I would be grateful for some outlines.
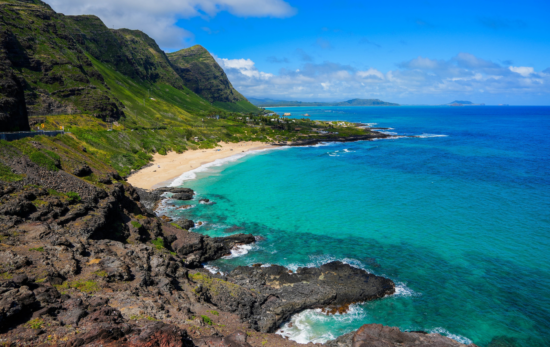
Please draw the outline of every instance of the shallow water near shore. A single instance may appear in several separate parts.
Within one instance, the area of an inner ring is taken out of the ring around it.
[[[171,213],[207,223],[195,230],[215,237],[241,232],[252,233],[266,238],[254,246],[240,250],[230,257],[208,264],[224,272],[239,266],[257,263],[283,265],[295,269],[300,266],[317,266],[335,259],[395,280],[398,290],[394,296],[354,306],[347,314],[327,316],[314,309],[294,316],[291,324],[282,327],[279,333],[301,342],[326,341],[370,323],[396,326],[404,330],[419,330],[441,333],[465,343],[499,346],[550,346],[550,156],[550,107],[293,107],[276,109],[277,113],[310,114],[312,119],[374,123],[400,135],[420,135],[424,137],[349,143],[331,143],[310,147],[290,148],[254,154],[195,174],[197,179],[184,181],[183,185],[197,190],[197,198],[209,198],[217,203]]]

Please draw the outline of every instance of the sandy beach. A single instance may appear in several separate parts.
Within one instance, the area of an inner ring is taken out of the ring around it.
[[[150,190],[156,188],[169,185],[173,180],[185,173],[198,168],[203,165],[213,162],[217,160],[227,158],[245,152],[263,149],[272,148],[273,146],[257,142],[241,142],[237,143],[220,143],[221,147],[217,147],[213,149],[188,150],[181,154],[175,152],[171,152],[166,155],[154,154],[153,166],[142,169],[128,177],[128,182],[137,187]]]

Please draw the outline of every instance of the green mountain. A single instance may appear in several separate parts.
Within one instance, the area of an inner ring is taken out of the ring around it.
[[[284,139],[289,141],[320,136],[314,129],[320,127],[310,121],[273,121],[272,117],[261,116],[262,110],[251,104],[232,87],[225,74],[209,53],[199,46],[172,54],[168,57],[149,36],[142,32],[124,29],[110,30],[96,16],[67,16],[54,12],[50,6],[39,0],[0,0],[0,131],[36,130],[36,125],[43,124],[45,130],[57,130],[62,127],[71,132],[54,140],[41,136],[10,142],[25,154],[38,160],[44,153],[54,161],[61,146],[73,152],[68,160],[77,166],[80,152],[84,152],[120,175],[125,176],[147,164],[155,153],[163,155],[170,151],[182,152],[188,149],[213,148],[220,142],[257,141],[268,142]],[[365,130],[348,127],[337,130],[340,136],[365,135]],[[95,182],[99,173],[94,173],[87,178]]]
[[[21,1],[0,1],[1,26],[0,35],[0,56],[1,72],[0,83],[9,87],[7,94],[2,87],[2,101],[0,105],[0,113],[11,114],[10,119],[24,120],[26,116],[22,110],[13,110],[15,103],[21,108],[26,108],[29,115],[63,113],[68,114],[78,111],[89,113],[102,118],[108,117],[119,119],[123,114],[123,106],[108,89],[103,78],[82,49],[78,46],[64,16],[56,13],[46,4],[38,0],[22,2]],[[13,128],[24,129],[18,120]]]
[[[239,112],[256,112],[258,108],[253,105],[232,86],[224,71],[206,49],[199,45],[198,45],[172,53],[168,53],[168,57],[172,64],[175,70],[187,86],[196,93],[216,106],[232,111]]]
[[[309,102],[293,101],[289,101],[266,99],[261,99],[249,98],[250,102],[255,105],[259,107],[269,107],[292,106],[357,106],[399,106],[399,104],[391,103],[382,101],[378,99],[354,99],[346,101],[340,102]]]
[[[224,110],[259,113],[258,109],[249,103],[233,89],[234,97],[207,100],[193,92],[175,70],[166,55],[151,38],[143,32],[125,29],[113,30],[107,28],[96,16],[67,16],[54,12],[50,6],[39,0],[0,0],[0,87],[0,131],[19,130],[28,130],[27,116],[62,114],[89,114],[102,119],[120,120],[136,125],[158,127],[174,122],[189,126],[193,115],[202,116],[207,113],[218,113]],[[225,84],[230,84],[222,70]],[[210,83],[216,84],[217,74]]]

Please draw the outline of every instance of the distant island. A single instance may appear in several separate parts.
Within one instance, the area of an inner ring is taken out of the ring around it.
[[[458,100],[457,100],[445,105],[454,106],[485,106],[485,104],[483,103],[479,104],[475,104],[470,101]]]
[[[378,99],[352,99],[347,101],[339,102],[310,102],[292,101],[288,101],[268,99],[247,98],[254,105],[260,107],[266,107],[289,106],[400,106],[399,104],[382,101]]]

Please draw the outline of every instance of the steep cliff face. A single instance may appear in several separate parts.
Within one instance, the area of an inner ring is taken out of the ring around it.
[[[78,34],[77,40],[87,52],[99,61],[110,65],[123,74],[133,79],[147,81],[152,83],[163,82],[172,86],[177,89],[184,89],[184,84],[180,77],[176,74],[164,52],[160,49],[156,42],[146,34],[137,30],[122,29],[114,30],[107,28],[98,17],[89,15],[67,16],[68,23],[73,26],[73,31]]]
[[[2,94],[0,96],[0,132],[15,131],[29,131],[29,125],[25,101],[23,87],[17,76],[8,68],[0,66],[0,90],[2,90]]]
[[[186,86],[210,102],[220,107],[236,111],[253,112],[257,111],[257,108],[251,104],[234,88],[223,70],[208,51],[200,45],[195,46],[173,53],[169,53],[168,57],[177,73],[183,80]]]
[[[65,16],[55,13],[47,4],[38,1],[0,1],[0,22],[1,48],[3,52],[0,56],[0,68],[3,80],[9,88],[2,91],[2,113],[12,115],[9,117],[20,119],[19,129],[25,129],[25,107],[30,115],[54,114],[89,113],[101,118],[111,117],[118,120],[123,114],[120,102],[110,93],[101,75],[95,68],[75,40],[75,35],[65,23]],[[24,98],[20,97],[20,89],[24,89]]]

